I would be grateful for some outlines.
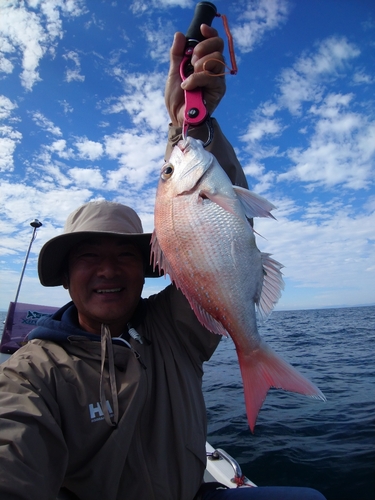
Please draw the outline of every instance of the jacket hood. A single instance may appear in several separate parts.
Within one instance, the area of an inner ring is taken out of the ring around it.
[[[77,310],[73,302],[71,301],[50,316],[44,316],[39,319],[37,323],[37,327],[32,330],[29,333],[26,340],[40,339],[53,341],[60,344],[68,341],[70,336],[83,336],[92,341],[100,341],[100,335],[97,335],[89,333],[80,328],[78,321],[78,315]]]

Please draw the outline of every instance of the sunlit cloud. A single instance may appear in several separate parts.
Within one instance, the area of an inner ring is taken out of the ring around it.
[[[6,2],[1,9],[0,37],[0,46],[2,50],[2,62],[0,69],[9,73],[15,69],[11,59],[16,51],[22,51],[22,70],[20,77],[22,85],[30,91],[37,82],[41,80],[38,69],[41,59],[49,52],[53,52],[56,43],[63,35],[61,16],[77,16],[82,14],[84,2],[80,0],[62,0],[58,2],[52,2],[48,0],[42,0],[36,4],[30,3],[30,9],[22,2]],[[38,12],[35,7],[39,7]]]
[[[242,2],[244,6],[244,10],[239,17],[239,23],[233,26],[231,30],[237,47],[242,53],[250,52],[255,46],[261,42],[267,33],[277,28],[286,22],[289,9],[289,2],[285,0],[257,0],[252,2]]]
[[[126,111],[134,124],[139,127],[146,126],[156,130],[165,130],[165,124],[169,121],[165,107],[164,98],[165,75],[159,73],[145,74],[139,74],[119,73],[118,71],[117,76],[122,80],[125,93],[114,100],[114,102],[108,106],[107,113],[119,113]]]
[[[373,163],[375,156],[375,122],[371,122],[363,115],[348,110],[352,95],[334,95],[330,94],[321,105],[314,105],[309,111],[317,117],[315,131],[310,140],[310,145],[306,149],[296,148],[288,150],[288,155],[295,165],[287,172],[278,176],[278,180],[299,180],[308,184],[312,183],[329,187],[339,184],[352,189],[364,189],[372,180]]]
[[[130,5],[130,8],[133,14],[138,15],[144,14],[155,9],[162,9],[175,7],[188,8],[193,8],[195,4],[193,0],[146,0],[148,1],[140,0],[133,0]]]
[[[347,62],[360,54],[359,49],[342,38],[331,37],[321,42],[314,51],[299,57],[291,67],[283,69],[279,78],[278,93],[273,101],[268,101],[260,105],[254,113],[246,131],[241,137],[248,154],[259,161],[272,156],[285,158],[284,172],[270,176],[270,170],[264,182],[258,177],[257,189],[264,189],[271,186],[271,180],[283,181],[304,182],[306,190],[312,190],[316,186],[324,186],[329,189],[339,184],[354,190],[366,188],[372,180],[371,174],[375,150],[374,123],[362,112],[352,110],[356,97],[354,93],[346,94],[329,92],[330,86],[343,72],[350,75],[350,67],[346,67]],[[291,125],[284,113],[284,107],[292,114],[295,121],[300,120],[310,125],[300,128],[300,133],[306,136],[302,146],[290,147],[284,152],[271,141],[280,136]],[[252,176],[256,170],[247,168],[247,173]],[[310,104],[309,108],[302,108],[302,104]]]
[[[334,77],[344,68],[346,63],[360,54],[360,50],[344,38],[330,37],[319,44],[317,51],[301,56],[292,67],[282,71],[279,80],[279,91],[280,89],[279,103],[293,114],[297,114],[301,112],[301,106],[303,102],[318,102],[322,99],[323,87],[326,77]]]
[[[105,151],[109,158],[117,160],[120,167],[116,170],[108,171],[108,189],[120,190],[126,181],[139,187],[139,188],[151,181],[151,175],[159,171],[165,150],[164,144],[156,134],[137,134],[126,132],[111,135],[105,138]]]
[[[4,120],[5,119],[9,117],[14,109],[17,108],[17,105],[4,95],[0,95],[0,119]]]
[[[53,135],[58,136],[62,136],[62,132],[60,128],[59,127],[54,125],[53,122],[46,117],[40,112],[33,112],[32,117],[33,121],[41,128],[47,132],[51,133]]]
[[[80,158],[84,159],[88,159],[89,161],[93,161],[101,157],[103,153],[103,146],[101,143],[89,140],[87,138],[83,138],[76,142],[75,146],[78,150],[78,154]]]
[[[66,70],[66,74],[65,78],[68,83],[75,81],[83,82],[85,80],[85,76],[81,74],[81,66],[79,58],[79,56],[76,52],[72,51],[69,51],[69,52],[63,55],[63,58],[68,61],[72,61],[73,63],[73,68],[67,68]]]
[[[86,187],[90,189],[101,189],[104,183],[104,180],[99,168],[80,168],[74,167],[76,168],[69,169],[68,174],[71,177],[75,184],[79,185],[82,187]]]
[[[164,63],[169,61],[169,54],[171,42],[173,35],[176,30],[171,22],[166,23],[163,19],[159,19],[155,27],[155,23],[150,23],[141,28],[143,33],[144,34],[149,46],[149,53],[151,58],[157,63]]]
[[[13,155],[17,145],[20,141],[22,137],[21,134],[13,131],[7,134],[7,127],[0,127],[0,167],[0,172],[13,171],[14,165]],[[2,138],[1,136],[4,132],[7,136]]]

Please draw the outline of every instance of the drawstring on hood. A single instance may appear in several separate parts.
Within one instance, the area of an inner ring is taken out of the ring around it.
[[[117,426],[119,418],[119,409],[114,360],[113,345],[113,341],[125,344],[132,352],[143,368],[146,368],[139,354],[131,345],[128,341],[121,337],[111,338],[110,327],[106,324],[101,324],[101,363],[100,386],[100,402],[106,423],[113,427]],[[108,362],[109,382],[113,408],[113,417],[110,415],[104,388],[104,368],[106,356],[108,352]],[[142,338],[136,330],[128,322],[128,333],[141,344],[143,344]]]
[[[116,427],[118,423],[119,413],[117,390],[115,373],[114,356],[111,334],[108,325],[102,323],[101,328],[101,364],[100,387],[100,402],[106,423],[112,427]],[[104,387],[104,367],[106,355],[108,351],[108,366],[111,395],[113,407],[113,420],[110,415],[107,404]]]

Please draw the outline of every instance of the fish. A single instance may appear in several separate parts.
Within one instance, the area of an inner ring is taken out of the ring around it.
[[[255,232],[250,221],[255,217],[265,217],[274,218],[271,212],[276,207],[264,198],[244,188],[233,185],[228,176],[214,156],[204,148],[202,142],[191,137],[186,137],[175,146],[168,162],[162,166],[156,194],[154,216],[154,229],[151,239],[151,257],[154,268],[170,276],[171,281],[182,291],[198,319],[209,331],[232,338],[236,349],[243,383],[246,411],[250,430],[254,432],[257,416],[270,388],[278,388],[307,395],[325,401],[325,396],[318,388],[275,352],[259,335],[257,322],[266,320],[280,297],[284,284],[281,270],[283,266],[266,253],[262,253],[256,245]]]

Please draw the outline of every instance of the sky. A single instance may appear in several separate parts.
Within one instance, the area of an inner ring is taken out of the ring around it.
[[[175,31],[186,32],[197,3],[189,0],[140,0],[116,1],[82,0],[0,0],[0,309],[6,310],[14,299],[33,230],[29,223],[36,218],[43,222],[32,245],[19,297],[20,302],[60,306],[70,299],[63,287],[44,288],[37,278],[37,256],[44,242],[61,233],[67,215],[84,202],[103,198],[132,206],[139,214],[146,232],[153,231],[153,210],[156,188],[164,157],[169,119],[164,103],[164,88],[169,62],[169,50]],[[375,304],[375,199],[374,180],[375,148],[375,3],[370,0],[216,0],[217,12],[227,15],[234,42],[239,74],[227,77],[227,93],[214,114],[238,154],[251,190],[264,196],[278,208],[273,213],[277,220],[256,220],[257,242],[261,251],[268,252],[284,265],[285,289],[276,309],[304,309]],[[168,285],[168,278],[146,279],[144,297]],[[215,18],[212,24],[225,39],[221,18]],[[227,42],[224,56],[229,59]]]

